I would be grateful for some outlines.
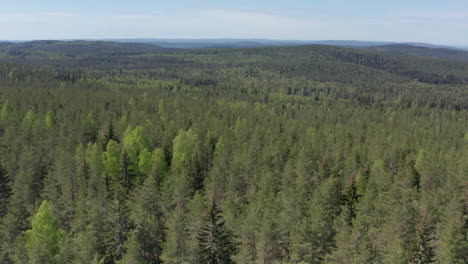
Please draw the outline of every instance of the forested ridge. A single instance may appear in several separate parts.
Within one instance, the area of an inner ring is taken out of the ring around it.
[[[153,45],[104,42],[66,42],[43,41],[18,44],[0,43],[0,263],[360,263],[468,263],[468,213],[468,62],[372,52],[363,50],[316,45],[295,47],[183,50],[164,49]]]
[[[439,58],[452,60],[467,61],[468,59],[468,53],[466,49],[451,49],[447,47],[443,47],[431,48],[422,46],[417,46],[405,44],[388,44],[386,45],[367,47],[364,49],[368,50],[386,52],[398,54],[404,54]]]

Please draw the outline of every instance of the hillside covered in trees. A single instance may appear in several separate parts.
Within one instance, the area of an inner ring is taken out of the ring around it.
[[[468,263],[468,62],[320,45],[231,49],[175,50],[139,43],[37,41],[24,43],[0,43],[0,263],[214,263],[298,263],[437,263]]]
[[[385,45],[369,47],[366,47],[367,50],[383,52],[398,54],[403,54],[420,56],[425,57],[432,57],[446,59],[451,60],[468,61],[468,53],[466,49],[452,49],[448,48],[432,47],[425,47],[403,44],[392,44],[390,45]]]

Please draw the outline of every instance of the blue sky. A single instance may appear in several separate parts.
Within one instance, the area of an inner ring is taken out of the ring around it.
[[[125,0],[0,0],[0,39],[7,40],[105,38],[254,38],[312,40],[352,40],[411,41],[450,44],[468,45],[468,0],[304,0],[215,0]]]

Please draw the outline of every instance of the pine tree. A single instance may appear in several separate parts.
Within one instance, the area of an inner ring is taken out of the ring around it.
[[[417,198],[417,189],[415,185],[412,164],[405,162],[405,167],[402,168],[398,174],[394,175],[393,185],[389,191],[383,194],[381,199],[385,201],[394,201],[391,203],[384,203],[376,205],[381,216],[379,220],[378,231],[375,238],[375,249],[379,254],[379,260],[383,263],[387,264],[402,263],[408,263],[408,252],[406,249],[408,242],[413,234],[414,227],[417,220],[417,209],[414,202]]]
[[[424,264],[433,263],[435,255],[433,245],[433,229],[432,227],[425,217],[418,222],[416,227],[416,231],[413,237],[410,242],[409,248],[410,254],[409,259],[409,263],[414,264]]]
[[[344,205],[348,208],[347,212],[349,212],[349,216],[348,218],[349,224],[351,224],[353,219],[356,217],[357,211],[356,207],[360,197],[358,193],[359,189],[358,188],[355,180],[353,176],[350,185],[346,187],[344,196],[343,197],[343,201]]]
[[[463,214],[463,207],[458,198],[452,198],[446,210],[446,214],[440,225],[436,251],[436,255],[437,263],[450,263],[457,264],[468,263],[468,236],[466,228],[466,219]]]
[[[89,114],[85,117],[87,118],[82,121],[82,140],[83,144],[91,143],[96,141],[97,137],[98,127],[95,116],[93,112],[89,112]]]
[[[34,210],[34,206],[39,195],[39,193],[42,187],[43,168],[40,164],[40,158],[36,153],[36,149],[28,148],[23,152],[19,161],[18,173],[16,174],[12,188],[12,194],[10,197],[10,205],[7,213],[2,220],[2,242],[5,242],[4,249],[10,256],[17,253],[24,254],[17,245],[17,243],[22,244],[19,241],[23,232],[30,228],[30,224],[28,220]]]
[[[131,191],[132,187],[136,185],[137,174],[138,172],[134,169],[138,169],[131,165],[131,161],[129,156],[125,150],[121,152],[120,159],[120,170],[118,178],[115,184],[115,187],[119,185],[124,188],[126,192]]]
[[[192,156],[194,152],[197,138],[195,133],[191,129],[187,131],[180,130],[179,135],[173,141],[173,154],[171,170],[171,175],[165,179],[164,186],[163,200],[165,201],[165,207],[168,217],[167,224],[166,241],[164,245],[162,258],[165,263],[182,263],[188,261],[190,255],[188,241],[187,242],[188,232],[188,224],[187,220],[188,206],[188,202],[194,192],[192,186],[190,177],[191,173]]]
[[[207,202],[205,198],[201,193],[197,191],[193,197],[188,203],[188,207],[187,222],[191,224],[188,225],[187,245],[189,253],[188,256],[188,263],[200,263],[200,248],[198,239],[199,233],[205,224],[205,215],[207,211]]]
[[[106,221],[109,217],[108,202],[108,194],[104,174],[104,167],[98,145],[96,144],[89,144],[86,150],[86,162],[89,172],[89,176],[86,190],[82,189],[80,202],[77,211],[77,215],[80,216],[77,220],[79,220],[78,227],[79,234],[75,243],[78,244],[78,254],[81,259],[85,261],[90,261],[94,259],[99,255],[103,256],[106,252],[106,235],[109,231],[107,229]],[[83,196],[87,197],[83,200]]]
[[[162,247],[164,239],[164,222],[162,209],[160,203],[162,202],[159,187],[156,176],[148,176],[143,185],[135,190],[135,195],[131,204],[130,218],[135,228],[125,246],[127,251],[123,259],[122,263],[161,263],[161,259]]]
[[[111,140],[116,142],[118,143],[120,142],[115,130],[112,122],[109,122],[108,126],[106,127],[102,133],[101,138],[101,146],[103,150],[105,150]]]
[[[368,179],[369,181],[370,168],[366,165],[365,167],[360,169],[358,175],[356,176],[356,180],[357,194],[359,197],[364,195],[366,190]]]
[[[166,239],[163,249],[161,257],[164,263],[179,264],[188,262],[188,257],[189,255],[187,241],[186,241],[188,234],[187,225],[186,214],[179,204],[178,204],[174,210],[168,218],[167,222]]]
[[[217,199],[221,199],[225,196],[229,195],[227,188],[227,184],[235,181],[228,181],[229,164],[233,158],[229,154],[229,146],[227,141],[225,137],[220,136],[214,150],[212,162],[214,166],[210,172],[205,182],[205,187],[207,195],[211,197],[216,197]]]
[[[335,219],[339,214],[341,209],[340,205],[341,201],[340,189],[337,180],[333,178],[327,178],[315,192],[313,198],[308,202],[308,209],[302,223],[300,237],[300,242],[293,246],[294,252],[300,259],[304,260],[308,263],[322,263],[324,260],[326,255],[330,253],[335,244],[334,238],[335,236],[335,230],[333,226]],[[346,208],[350,211],[350,206]]]
[[[11,190],[11,185],[10,180],[6,172],[0,164],[0,218],[1,220],[6,213],[7,213],[12,189]]]
[[[349,212],[347,212],[348,208],[344,206],[340,216],[333,222],[335,231],[336,229],[336,234],[334,238],[335,242],[335,248],[331,253],[326,256],[324,263],[331,264],[345,264],[350,263],[353,258],[353,256],[356,252],[356,249],[353,243],[350,243],[350,239],[352,239],[352,227],[349,223]]]
[[[39,264],[47,264],[56,263],[56,256],[59,252],[59,244],[60,240],[63,235],[62,231],[60,230],[58,221],[51,211],[47,201],[43,201],[32,221],[32,228],[26,232],[26,247],[30,263]]]
[[[44,187],[44,192],[41,197],[46,200],[54,201],[54,208],[57,213],[56,215],[61,223],[61,227],[65,230],[68,231],[75,213],[74,204],[77,198],[73,190],[76,183],[75,175],[73,169],[73,160],[69,158],[68,153],[59,149],[58,154],[52,169],[48,173],[43,181]]]
[[[6,174],[5,170],[0,166],[0,262],[6,262],[6,252],[5,252],[9,245],[9,240],[3,237],[10,232],[7,230],[3,230],[5,227],[1,225],[3,224],[1,220],[2,220],[4,216],[8,213],[8,209],[10,204],[10,197],[12,193],[11,190],[9,177]]]
[[[107,232],[105,235],[106,246],[105,259],[105,263],[113,263],[122,259],[125,251],[125,247],[124,246],[128,238],[131,229],[131,225],[129,217],[130,213],[130,210],[126,202],[126,191],[124,186],[117,184],[113,193],[114,199],[110,202],[109,215],[106,220],[107,228]]]
[[[125,251],[126,251],[121,260],[116,263],[127,264],[131,264],[152,263],[161,263],[156,260],[152,261],[146,261],[144,258],[143,251],[142,253],[141,247],[138,236],[137,231],[133,231],[130,235],[129,238],[125,244]]]
[[[205,225],[200,232],[198,239],[200,247],[200,255],[201,263],[212,264],[224,264],[233,263],[231,258],[235,251],[235,247],[231,240],[231,233],[224,228],[224,221],[222,217],[222,211],[217,208],[215,201],[213,201],[208,213],[206,216]]]

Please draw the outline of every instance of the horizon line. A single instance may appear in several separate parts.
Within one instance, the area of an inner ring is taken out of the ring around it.
[[[260,41],[293,42],[299,42],[303,43],[312,42],[330,42],[334,41],[345,42],[362,42],[381,43],[408,44],[427,44],[439,46],[467,47],[468,47],[468,44],[440,44],[435,42],[413,41],[399,41],[377,40],[369,40],[347,39],[315,39],[317,40],[310,39],[306,40],[296,39],[280,39],[258,38],[237,38],[233,37],[225,38],[166,38],[144,37],[118,38],[110,38],[106,37],[104,38],[56,38],[34,39],[0,39],[0,42],[20,42],[43,41],[98,41],[133,40],[150,40],[173,41],[189,41],[194,40],[198,41],[203,40],[211,41],[218,40],[225,40]]]

